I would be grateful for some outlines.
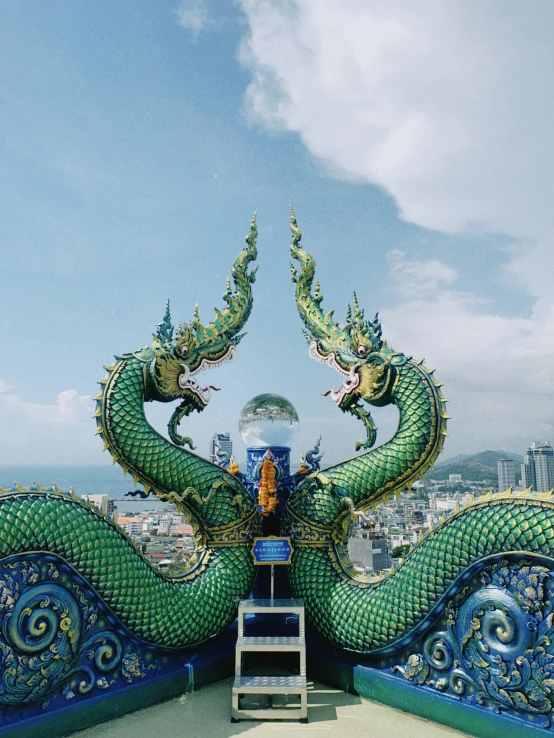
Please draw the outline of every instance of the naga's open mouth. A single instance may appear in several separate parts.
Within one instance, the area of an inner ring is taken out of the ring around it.
[[[192,372],[186,364],[182,363],[183,371],[179,376],[178,383],[180,388],[184,390],[188,390],[197,395],[203,404],[207,405],[210,400],[212,391],[219,391],[219,388],[210,385],[206,387],[201,387],[197,382],[195,378],[198,374],[205,372],[209,369],[218,367],[226,363],[234,361],[236,354],[236,347],[232,345],[228,350],[224,356],[217,360],[203,359],[199,367]]]
[[[309,347],[309,353],[310,357],[321,363],[329,366],[345,378],[342,385],[338,390],[334,388],[322,394],[325,396],[330,395],[336,404],[339,404],[345,396],[351,393],[359,386],[360,380],[359,374],[357,373],[358,363],[352,366],[349,371],[344,370],[338,363],[333,352],[323,357],[319,352],[317,346],[317,342],[313,341]]]

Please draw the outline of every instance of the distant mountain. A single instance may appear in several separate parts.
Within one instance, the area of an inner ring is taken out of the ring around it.
[[[460,454],[454,457],[439,461],[436,465],[437,468],[455,463],[460,463],[466,459],[470,458],[470,455],[464,454]]]
[[[438,464],[435,469],[426,473],[424,479],[431,480],[448,480],[450,474],[461,474],[464,481],[481,481],[496,482],[498,478],[497,463],[500,459],[513,459],[515,463],[515,469],[516,483],[521,478],[520,465],[523,461],[523,457],[518,454],[502,451],[494,451],[488,450],[472,455],[459,455]]]

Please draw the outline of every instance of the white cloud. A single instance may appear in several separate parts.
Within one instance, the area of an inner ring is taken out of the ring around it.
[[[548,326],[531,319],[506,317],[481,312],[482,300],[471,294],[446,291],[431,298],[407,299],[396,307],[381,312],[392,344],[417,355],[424,353],[440,370],[441,375],[447,373],[454,379],[457,388],[475,391],[500,391],[511,392],[516,388],[523,393],[537,392],[545,395],[554,391],[554,373],[540,370],[540,365],[551,367],[554,360],[554,343],[548,335],[541,332],[543,328],[551,330],[552,324]]]
[[[11,386],[7,384],[4,380],[0,378],[0,393],[4,393],[8,392],[11,388]]]
[[[77,390],[66,390],[60,393],[57,398],[57,407],[59,410],[59,421],[67,424],[88,422],[94,407],[94,403],[89,395],[82,396],[78,394]]]
[[[418,358],[425,357],[437,370],[437,376],[445,386],[445,393],[451,402],[450,420],[451,447],[467,451],[493,446],[511,450],[520,450],[537,435],[546,435],[554,429],[554,415],[551,402],[554,391],[554,310],[541,317],[508,317],[490,313],[487,301],[471,293],[456,292],[450,289],[438,289],[432,292],[405,290],[396,307],[382,311],[381,315],[390,344]],[[409,272],[409,262],[404,260],[405,272]],[[416,269],[420,269],[421,262],[415,262]]]
[[[532,314],[512,318],[495,312],[493,302],[480,295],[455,291],[456,270],[439,260],[409,260],[403,252],[391,253],[389,277],[397,288],[397,307],[381,311],[387,337],[397,349],[429,358],[453,402],[450,430],[460,451],[491,445],[520,445],[554,426],[550,398],[554,388],[554,210],[551,203],[554,186],[554,106],[548,96],[554,69],[554,5],[541,0],[530,6],[511,0],[489,4],[476,0],[425,0],[416,4],[407,0],[325,0],[239,0],[250,26],[240,56],[253,75],[245,98],[249,113],[269,127],[297,132],[311,153],[326,163],[334,174],[381,185],[397,200],[402,217],[424,227],[449,232],[502,232],[520,240],[519,251],[507,255],[499,276],[535,298]]]
[[[26,401],[18,395],[9,392],[10,388],[2,382],[6,390],[0,398],[0,407],[4,413],[9,413],[14,417],[20,417],[30,420],[34,423],[46,425],[61,424],[67,426],[88,423],[93,412],[94,404],[90,396],[80,396],[76,390],[65,390],[59,394],[55,405],[42,404]]]
[[[198,36],[205,28],[209,21],[209,13],[207,0],[181,0],[179,6],[176,10],[177,21],[180,26],[185,29],[191,31],[194,36]]]
[[[473,223],[519,235],[533,235],[531,216],[543,217],[550,209],[554,141],[550,134],[554,121],[554,109],[547,97],[554,64],[551,43],[554,20],[553,4],[539,1],[531,9],[514,0],[487,4],[477,0],[427,0],[416,5],[408,0],[394,0],[385,4],[376,0],[290,0],[240,0],[250,25],[250,34],[242,46],[242,58],[253,73],[246,100],[252,113],[268,124],[299,132],[310,151],[348,174],[381,184],[397,199],[406,220],[448,232]]]
[[[422,294],[435,291],[455,282],[457,278],[457,271],[442,262],[435,259],[420,261],[407,259],[405,253],[399,250],[394,250],[389,253],[389,258],[391,277],[398,290],[405,292]]]
[[[9,465],[33,463],[38,464],[68,463],[67,448],[72,448],[70,463],[97,463],[101,445],[91,443],[91,438],[94,431],[94,422],[91,417],[94,410],[94,403],[90,396],[79,395],[76,389],[67,390],[60,393],[55,404],[46,404],[31,402],[12,392],[10,388],[0,379],[0,388],[4,388],[0,396],[0,465]]]

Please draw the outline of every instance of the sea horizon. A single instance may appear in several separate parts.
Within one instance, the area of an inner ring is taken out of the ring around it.
[[[153,495],[144,500],[137,498],[125,498],[125,494],[136,489],[144,490],[142,485],[133,483],[132,477],[128,474],[124,475],[119,466],[97,465],[30,465],[0,465],[0,488],[11,488],[15,482],[23,486],[29,487],[35,482],[44,487],[49,486],[54,483],[61,489],[68,492],[71,487],[77,496],[97,494],[107,494],[118,501],[116,505],[119,513],[130,512],[138,513],[148,510],[168,507],[168,503],[162,502]]]

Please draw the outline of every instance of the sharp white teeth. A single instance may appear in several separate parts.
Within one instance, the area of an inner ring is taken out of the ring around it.
[[[359,363],[354,364],[347,373],[337,362],[334,353],[330,353],[328,356],[324,357],[318,353],[316,340],[309,345],[309,353],[310,357],[321,363],[329,366],[336,370],[339,374],[345,378],[341,387],[337,390],[334,388],[324,395],[330,395],[334,402],[338,404],[344,396],[350,393],[359,385],[360,379],[357,369],[360,365]]]
[[[236,356],[236,350],[234,346],[231,346],[225,356],[218,360],[212,361],[207,359],[203,359],[199,367],[195,371],[191,373],[191,376],[194,376],[200,373],[203,373],[212,368],[216,368],[222,366],[224,363],[233,362]]]
[[[354,365],[349,372],[346,371],[337,363],[335,355],[332,351],[328,356],[324,357],[320,355],[317,349],[317,344],[315,341],[310,344],[309,352],[310,357],[321,363],[329,366],[343,376],[348,376],[354,372],[358,364]]]

